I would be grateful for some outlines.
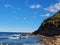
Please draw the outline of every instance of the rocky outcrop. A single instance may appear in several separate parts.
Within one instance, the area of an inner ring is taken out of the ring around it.
[[[49,19],[44,20],[40,27],[38,28],[39,29],[34,32],[32,33],[36,35],[38,34],[46,36],[59,36],[60,34],[60,12],[59,10],[56,14],[51,17],[47,18]]]

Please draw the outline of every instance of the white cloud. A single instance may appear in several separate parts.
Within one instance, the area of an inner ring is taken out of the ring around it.
[[[4,7],[7,8],[12,8],[14,7],[10,4],[5,4]]]
[[[40,8],[40,7],[39,3],[37,6],[36,4],[36,8]]]
[[[53,12],[56,12],[60,10],[60,2],[56,3],[54,5],[50,5],[49,7],[43,9],[46,10]]]
[[[41,15],[43,17],[49,17],[50,15],[48,12],[47,14]]]
[[[36,5],[30,5],[30,8],[40,8],[40,5],[38,4]]]

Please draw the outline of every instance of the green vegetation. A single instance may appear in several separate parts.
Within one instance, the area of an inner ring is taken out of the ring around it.
[[[60,12],[59,10],[56,14],[51,17],[47,18],[49,19],[44,20],[40,27],[39,27],[37,31],[33,32],[33,34],[37,35],[38,34],[48,36],[53,36],[60,35]]]

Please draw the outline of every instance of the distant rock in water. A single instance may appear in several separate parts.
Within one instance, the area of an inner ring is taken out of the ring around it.
[[[34,32],[32,33],[36,35],[38,34],[46,36],[59,36],[60,34],[60,12],[59,10],[56,14],[51,17],[47,18],[49,19],[44,20],[40,27],[38,28],[39,29]]]

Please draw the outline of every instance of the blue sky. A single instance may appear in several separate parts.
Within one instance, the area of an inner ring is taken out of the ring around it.
[[[38,29],[42,22],[47,18],[51,16],[55,13],[60,10],[60,0],[0,0],[0,32],[32,32]]]

